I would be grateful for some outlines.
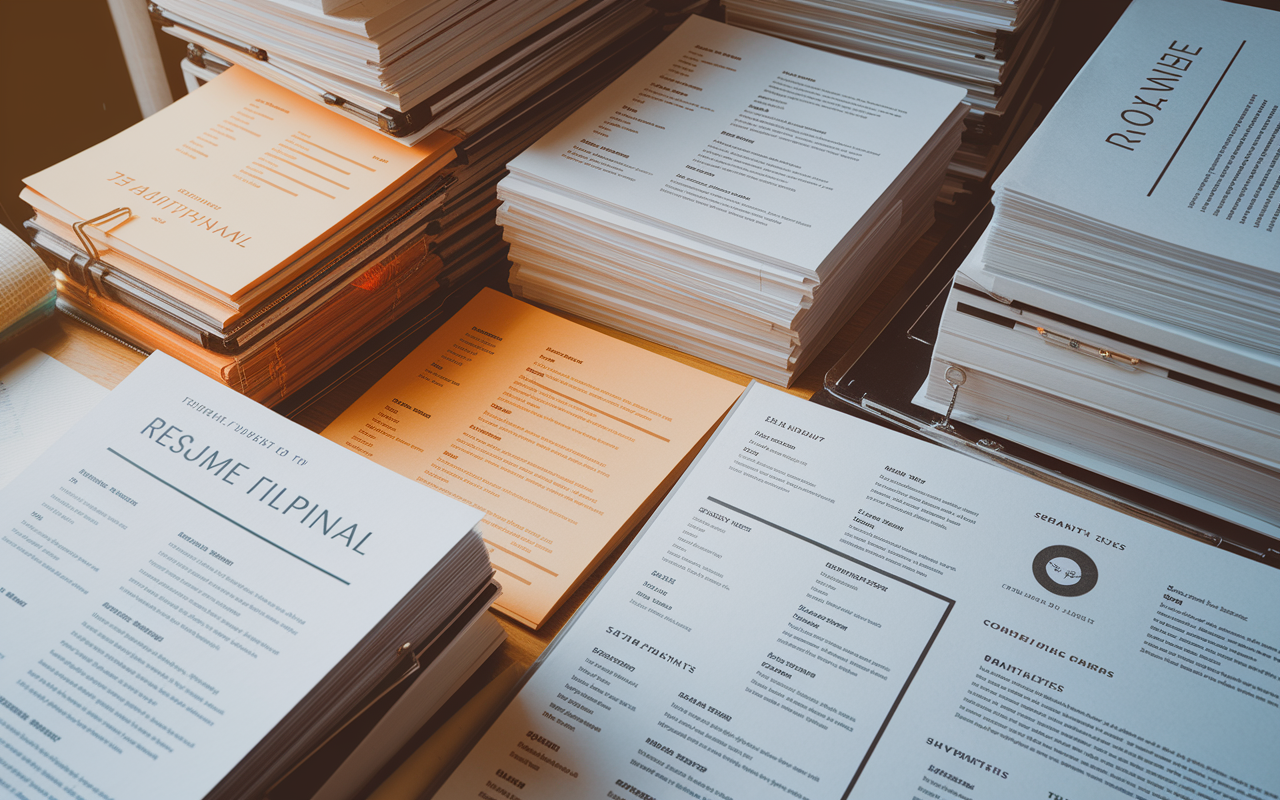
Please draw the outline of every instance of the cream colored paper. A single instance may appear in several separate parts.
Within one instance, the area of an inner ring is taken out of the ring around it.
[[[440,165],[458,139],[442,132],[413,147],[403,146],[242,69],[233,68],[191,95],[114,137],[26,179],[27,187],[79,219],[90,219],[118,207],[130,208],[133,217],[111,228],[102,243],[174,277],[188,280],[211,295],[235,299],[273,276],[313,244],[422,170]]]
[[[742,388],[487,289],[390,372],[323,432],[325,436],[402,474],[486,511],[485,536],[505,592],[494,606],[536,629],[649,507],[659,488],[738,396]]]

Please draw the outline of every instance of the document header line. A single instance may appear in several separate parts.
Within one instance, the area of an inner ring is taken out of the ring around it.
[[[214,514],[268,544],[312,568],[346,585],[350,585],[350,582],[326,570],[251,529],[198,499],[153,473],[112,448],[108,447],[108,451],[145,474]]]
[[[1184,135],[1160,174],[1147,194],[1150,197],[1162,179],[1188,137],[1191,131],[1199,120],[1205,109],[1221,84],[1227,73],[1247,42],[1244,39],[1210,92],[1200,110],[1192,121]]]

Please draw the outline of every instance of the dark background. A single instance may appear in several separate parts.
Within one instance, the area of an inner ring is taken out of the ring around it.
[[[23,178],[107,138],[142,119],[106,0],[0,0],[0,221],[12,230],[20,230],[21,223],[31,215],[30,209],[18,197]],[[175,99],[185,93],[179,66],[186,44],[164,34],[158,38]]]

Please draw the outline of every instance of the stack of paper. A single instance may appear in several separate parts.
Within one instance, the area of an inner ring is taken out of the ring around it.
[[[353,756],[334,774],[342,755],[316,766],[324,779],[359,784],[403,743],[386,732],[419,727],[504,638],[486,609],[497,591],[478,527],[481,513],[363,460],[157,353],[0,493],[0,527],[4,527],[5,573],[0,625],[6,633],[0,678],[4,687],[0,742],[7,753],[5,785],[21,796],[258,798],[345,724],[371,727],[381,758]]]
[[[153,12],[169,32],[196,46],[196,53],[245,67],[361,123],[414,143],[435,129],[474,131],[496,120],[543,89],[557,84],[578,66],[602,59],[637,36],[638,27],[656,20],[659,14],[647,4],[617,0],[455,0],[426,4],[409,0],[364,0],[339,10],[245,0],[167,0]]]
[[[1280,506],[1275,490],[1280,472],[1280,249],[1277,231],[1280,144],[1275,99],[1280,90],[1280,14],[1212,0],[1136,0],[996,186],[996,212],[990,227],[971,255],[947,305],[926,392],[937,408],[949,402],[953,389],[944,379],[948,366],[959,365],[969,374],[956,402],[960,418],[1132,485],[1277,537]]]
[[[1280,581],[1274,568],[1177,535],[1025,477],[762,386],[750,387],[646,528],[525,676],[518,692],[436,794],[437,798],[720,798],[842,800],[958,799],[1267,798],[1280,793],[1280,762],[1274,756],[1280,661]]]
[[[464,140],[451,171],[454,182],[438,212],[431,254],[438,259],[436,281],[462,297],[473,291],[465,281],[506,271],[506,247],[495,221],[497,181],[505,174],[505,164],[652,48],[674,18],[682,18],[690,9],[661,13],[661,2],[638,3],[621,0],[519,4],[506,2],[422,4],[369,0],[337,13],[323,14],[285,4],[230,2],[165,4],[186,16],[160,13],[173,24],[167,29],[193,43],[183,64],[191,85],[209,80],[235,63],[255,71],[342,115],[407,144],[437,131],[450,130]],[[347,51],[364,52],[365,62],[328,64]],[[407,76],[395,83],[410,94],[388,95],[392,74]],[[245,38],[261,46],[236,48],[225,44],[227,39]],[[522,18],[526,14],[545,15],[535,27]],[[342,41],[341,53],[328,47]]]
[[[957,148],[964,110],[962,89],[693,17],[637,65],[509,165],[510,175],[499,184],[499,221],[511,246],[513,292],[628,331],[777,383],[788,384],[932,220],[932,205],[947,162]]]
[[[961,269],[946,304],[931,363],[925,404],[940,412],[949,404],[953,391],[946,372],[958,365],[965,375],[953,416],[987,431],[1242,526],[1280,538],[1280,498],[1274,490],[1280,478],[1280,358],[1229,346],[1211,346],[1189,333],[1133,317],[1109,316],[1097,306],[1042,303],[1044,295],[1020,291],[1019,300],[995,299],[985,289],[993,280],[977,258],[985,237]]]
[[[439,132],[410,148],[363,129],[249,72],[236,69],[129,130],[29,178],[22,196],[36,211],[37,241],[61,269],[63,303],[147,347],[166,349],[211,376],[264,403],[278,401],[437,289],[442,262],[432,251],[458,138]]]
[[[1041,55],[1056,8],[1056,0],[913,0],[724,0],[727,22],[829,51],[849,55],[963,86],[971,110],[966,122],[965,140],[950,166],[943,198],[951,202],[985,181],[1011,143],[1024,116],[1033,110],[1028,98],[1043,69]]]

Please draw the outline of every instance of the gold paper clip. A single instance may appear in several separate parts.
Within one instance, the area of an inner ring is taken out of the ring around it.
[[[132,211],[127,207],[120,207],[88,220],[83,220],[72,224],[73,231],[78,239],[84,254],[83,261],[79,254],[73,254],[67,261],[66,273],[72,281],[99,294],[105,294],[101,278],[111,268],[100,260],[100,254],[96,246],[85,230],[86,226],[115,221],[122,217],[126,220],[132,217]]]
[[[84,226],[93,225],[113,221],[123,213],[126,219],[133,217],[131,210],[127,207],[120,207],[93,218],[73,223],[72,227],[85,252],[92,261],[98,261],[100,257],[95,245],[90,238],[84,231]]]

